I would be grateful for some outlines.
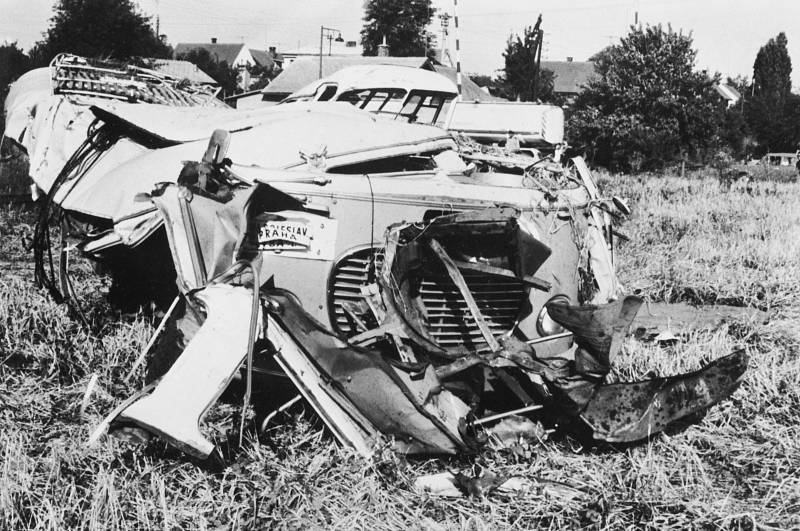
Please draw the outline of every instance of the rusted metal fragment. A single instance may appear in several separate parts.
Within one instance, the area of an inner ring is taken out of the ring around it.
[[[599,386],[580,417],[592,428],[594,439],[612,442],[631,442],[643,439],[664,429],[673,423],[702,411],[728,397],[737,389],[747,368],[748,358],[743,350],[716,360],[697,371],[681,375],[628,383],[619,383]]]
[[[489,430],[493,438],[497,440],[500,445],[508,448],[513,446],[521,441],[529,441],[533,443],[537,443],[543,441],[547,436],[547,430],[539,423],[518,415],[511,415],[503,419]]]
[[[696,329],[715,328],[726,322],[765,323],[769,317],[766,312],[750,307],[739,307],[719,305],[697,307],[684,303],[647,303],[637,315],[631,326],[631,330],[639,336],[653,337],[665,331],[680,334]]]
[[[514,476],[498,480],[497,475],[487,471],[481,476],[472,475],[473,492],[477,482],[483,487],[480,493],[486,493],[489,480],[496,485],[488,490],[495,490],[505,495],[517,495],[535,492],[543,495],[550,499],[558,499],[566,501],[585,498],[586,494],[577,488],[561,482],[538,479],[533,480],[529,477]],[[470,476],[457,471],[455,472],[445,472],[418,477],[414,482],[414,487],[418,492],[436,496],[456,498],[463,497],[465,493],[472,493],[464,483],[464,479],[470,482]]]
[[[578,345],[571,374],[548,379],[557,399],[555,403],[567,416],[579,415],[591,428],[595,439],[610,442],[630,442],[645,438],[664,429],[671,424],[707,408],[730,395],[738,386],[747,366],[747,357],[742,351],[720,359],[693,373],[630,383],[603,384],[603,379],[611,369],[613,360],[642,303],[638,297],[629,296],[622,300],[603,305],[571,306],[563,304],[547,304],[548,312],[554,320],[571,331]]]
[[[623,300],[603,305],[594,305],[574,306],[556,302],[547,305],[548,313],[552,319],[572,332],[576,342],[583,352],[576,354],[576,365],[579,372],[592,374],[598,376],[604,376],[610,369],[613,358],[621,345],[622,341],[643,300],[634,296],[627,296]]]

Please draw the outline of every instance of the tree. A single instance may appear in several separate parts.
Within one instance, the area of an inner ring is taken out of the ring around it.
[[[725,85],[735,88],[741,96],[740,101],[725,110],[720,126],[719,137],[724,146],[728,148],[733,156],[737,158],[743,158],[750,154],[752,139],[746,117],[746,105],[750,104],[746,99],[750,92],[750,83],[746,78],[739,76],[733,78],[728,77]]]
[[[365,6],[364,26],[361,32],[363,51],[364,56],[377,56],[378,48],[385,36],[390,56],[425,56],[433,52],[427,47],[431,37],[426,30],[436,10],[432,6],[431,0],[367,0]]]
[[[494,81],[490,75],[473,73],[469,73],[468,75],[472,81],[480,87],[488,87],[493,85]]]
[[[217,60],[208,50],[201,48],[196,48],[184,54],[177,55],[177,59],[188,61],[196,65],[198,68],[206,73],[218,83],[222,89],[223,95],[228,96],[235,94],[238,90],[238,70],[230,66],[225,60]]]
[[[274,62],[271,66],[264,66],[257,64],[250,66],[248,70],[254,81],[249,88],[250,91],[258,90],[267,86],[281,71]]]
[[[785,143],[781,146],[788,151],[794,151],[800,149],[800,95],[793,94],[789,94],[786,102],[784,118],[782,122],[780,131]]]
[[[552,72],[548,70],[540,70],[539,63],[542,40],[542,33],[539,27],[541,23],[541,15],[534,27],[526,27],[523,32],[523,36],[515,35],[509,36],[503,56],[505,60],[505,66],[500,81],[502,88],[503,96],[511,100],[532,101],[536,100],[549,101],[553,100],[553,85],[554,77]]]
[[[88,57],[98,57],[125,60],[135,57],[150,57],[167,58],[171,56],[172,49],[155,34],[149,17],[141,14],[131,0],[59,0],[54,7],[54,14],[50,20],[50,25],[42,40],[32,49],[32,55],[38,65],[45,65],[59,53],[67,52]]]
[[[598,75],[575,100],[568,122],[568,137],[571,143],[588,151],[595,162],[617,169],[634,170],[657,167],[680,156],[692,155],[699,158],[720,142],[717,135],[725,107],[713,90],[713,85],[719,81],[719,76],[710,76],[705,72],[694,71],[695,52],[691,36],[674,32],[669,26],[666,31],[660,26],[631,27],[630,32],[616,45],[609,46],[593,57]]]
[[[0,101],[4,101],[9,85],[30,68],[30,58],[18,47],[16,42],[0,44]]]
[[[16,42],[0,44],[0,106],[4,102],[7,95],[10,84],[30,68],[30,58],[18,47]],[[3,113],[0,110],[0,134],[1,136],[5,126]]]
[[[798,139],[785,136],[791,125],[786,122],[789,113],[787,107],[790,99],[792,63],[788,53],[786,35],[782,32],[761,47],[756,57],[753,68],[753,93],[747,113],[749,123],[761,147],[761,151],[782,151],[795,148]]]

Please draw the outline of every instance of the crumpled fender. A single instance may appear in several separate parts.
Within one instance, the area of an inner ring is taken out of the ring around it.
[[[570,375],[555,378],[548,381],[557,399],[554,404],[566,415],[579,418],[591,429],[594,439],[609,442],[631,442],[644,439],[704,410],[730,396],[739,387],[747,367],[748,357],[744,351],[738,351],[714,361],[695,372],[634,382],[607,384],[603,380],[612,367],[613,360],[643,301],[638,297],[628,296],[622,300],[607,304],[577,306],[555,303],[548,304],[548,313],[554,320],[572,332],[577,346],[573,369]]]
[[[656,378],[635,382],[599,385],[580,417],[591,427],[595,439],[611,442],[634,442],[659,432],[684,419],[702,411],[730,396],[740,385],[747,367],[748,356],[741,350],[715,360],[697,371],[676,376]]]
[[[469,412],[469,407],[454,395],[441,387],[432,366],[425,367],[419,376],[412,377],[403,369],[394,367],[379,353],[349,345],[327,330],[309,315],[288,292],[276,290],[268,293],[267,297],[279,308],[271,313],[302,348],[312,362],[370,423],[384,435],[394,437],[396,450],[411,454],[429,453],[452,454],[468,451],[469,446],[460,433],[459,425]]]

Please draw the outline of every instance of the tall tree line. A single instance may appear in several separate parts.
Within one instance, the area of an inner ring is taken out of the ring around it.
[[[754,136],[762,150],[777,151],[795,151],[800,141],[800,95],[792,94],[791,85],[792,62],[787,49],[787,36],[782,32],[761,47],[756,57],[753,68],[753,79],[750,92],[751,96],[746,106],[746,118]]]
[[[769,151],[795,151],[800,145],[800,96],[791,92],[791,61],[784,32],[768,41],[756,54],[751,82],[741,77],[723,80],[719,74],[696,69],[692,37],[661,26],[633,27],[619,43],[606,48],[590,59],[595,62],[597,74],[568,109],[568,140],[598,163],[612,168],[633,171],[656,168],[681,160],[708,162],[722,153],[732,158],[759,157]],[[734,87],[742,98],[731,106],[715,89],[722,83]]]

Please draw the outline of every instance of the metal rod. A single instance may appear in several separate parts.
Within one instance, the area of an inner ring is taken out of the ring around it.
[[[558,334],[554,334],[549,336],[538,338],[526,341],[526,344],[532,345],[549,341],[563,338],[573,336],[572,332],[563,332]]]
[[[253,369],[253,373],[256,373],[262,375],[284,378],[288,379],[290,377],[283,372],[278,370],[274,370],[266,369],[254,366]]]
[[[258,330],[259,313],[261,312],[260,299],[260,276],[258,268],[252,262],[247,262],[253,278],[253,297],[251,311],[251,315],[248,339],[246,370],[246,386],[242,409],[239,436],[239,446],[242,446],[245,420],[251,398],[252,390],[253,354],[254,347]]]
[[[473,422],[472,425],[476,426],[480,425],[505,418],[512,415],[524,413],[541,409],[544,407],[541,405],[532,405],[521,408],[493,415],[479,419]]]
[[[323,40],[324,26],[320,26],[320,35],[319,58],[319,73],[318,78],[321,79],[322,77],[322,62],[323,44]]]
[[[179,300],[180,296],[176,296],[153,334],[126,376],[125,381],[129,382],[135,371],[144,360],[162,331],[175,308]]]
[[[286,411],[290,407],[303,398],[302,395],[299,394],[268,414],[262,422],[260,429],[262,433],[266,430],[268,424],[277,414]]]
[[[497,340],[494,336],[484,316],[480,310],[469,288],[455,263],[442,246],[435,238],[431,238],[429,242],[430,247],[444,265],[449,276],[460,292],[467,305],[469,311],[482,335],[493,352],[498,352],[501,348]]]

